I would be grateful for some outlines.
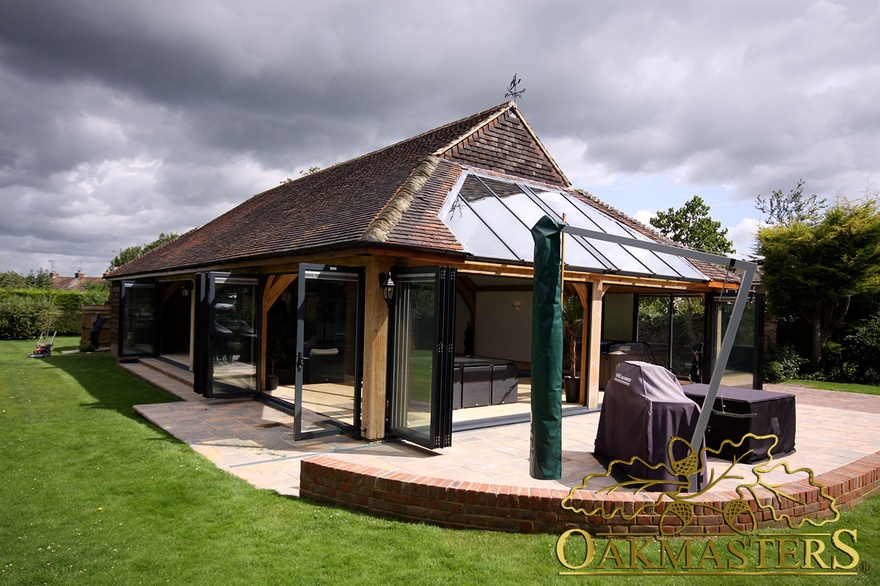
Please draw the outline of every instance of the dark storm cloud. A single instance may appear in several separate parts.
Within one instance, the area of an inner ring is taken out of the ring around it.
[[[312,165],[325,167],[502,102],[507,81],[517,72],[528,90],[520,103],[528,121],[580,185],[596,193],[627,178],[673,177],[688,198],[699,185],[728,195],[713,210],[808,179],[808,188],[824,195],[861,189],[876,176],[880,149],[878,9],[874,2],[629,2],[625,3],[450,0],[442,3],[398,1],[169,1],[29,0],[0,3],[0,270],[46,267],[50,257],[68,274],[84,263],[91,274],[102,271],[118,249],[152,240],[160,232],[183,232]],[[636,201],[611,201],[633,214]]]

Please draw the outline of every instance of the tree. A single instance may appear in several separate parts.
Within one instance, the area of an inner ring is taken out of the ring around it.
[[[25,277],[26,287],[28,288],[43,289],[50,289],[52,282],[52,277],[49,272],[41,268],[36,274],[32,271]]]
[[[798,315],[808,323],[810,332],[810,364],[814,370],[819,368],[824,344],[828,341],[832,333],[843,324],[853,295],[880,291],[880,215],[873,200],[865,200],[859,204],[842,201],[827,209],[822,217],[813,220],[803,219],[776,224],[758,229],[758,254],[764,258],[762,278],[772,310],[778,315]]]
[[[786,195],[780,190],[774,190],[769,197],[765,198],[759,194],[756,200],[756,208],[767,216],[767,223],[775,225],[790,225],[794,223],[810,221],[818,219],[826,206],[826,200],[815,195],[804,196],[803,192],[804,180],[800,179],[796,187]]]
[[[0,274],[0,288],[7,289],[50,289],[53,280],[51,274],[44,269],[39,269],[36,274],[32,269],[27,276],[23,276],[13,271],[8,271]]]
[[[25,277],[13,271],[8,271],[0,274],[0,289],[23,289],[27,287]]]
[[[131,246],[120,251],[118,255],[114,257],[107,270],[112,270],[120,266],[165,243],[176,239],[179,235],[175,233],[160,233],[157,239],[148,244]]]
[[[83,284],[83,303],[91,305],[102,305],[107,303],[109,299],[110,289],[110,285],[109,281],[101,280],[102,281],[94,282],[90,281]]]
[[[650,224],[656,228],[660,233],[674,241],[694,249],[716,254],[727,254],[735,252],[731,241],[727,239],[728,229],[721,229],[721,223],[712,219],[709,215],[710,208],[700,196],[696,195],[680,209],[669,208],[667,212],[658,212],[656,216],[650,219]]]

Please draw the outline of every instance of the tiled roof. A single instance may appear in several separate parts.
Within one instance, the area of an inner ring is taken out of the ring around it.
[[[51,287],[55,289],[73,291],[83,291],[88,283],[102,283],[102,277],[87,277],[78,272],[77,275],[73,277],[67,277],[55,276],[52,278]]]
[[[511,101],[373,152],[283,184],[251,198],[207,224],[158,247],[115,270],[108,278],[117,278],[169,271],[190,271],[242,260],[293,255],[329,248],[378,244],[462,254],[465,250],[438,215],[448,194],[466,168],[528,181],[569,192],[655,240],[669,244],[669,240],[584,191],[575,190]],[[714,277],[713,267],[698,267]]]
[[[448,251],[464,252],[461,244],[438,216],[446,197],[453,188],[462,172],[461,165],[443,159],[438,164],[431,176],[413,200],[401,219],[387,237],[385,243]]]
[[[477,128],[516,106],[506,103],[373,152],[289,182],[257,195],[205,225],[190,232],[133,260],[107,276],[113,278],[178,269],[195,268],[243,259],[290,254],[330,246],[354,245],[366,242],[363,237],[372,223],[405,184],[412,173],[426,157],[460,142]]]

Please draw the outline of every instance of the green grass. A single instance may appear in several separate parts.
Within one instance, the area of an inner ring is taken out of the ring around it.
[[[841,383],[824,381],[820,381],[796,379],[791,379],[784,384],[788,384],[818,389],[867,394],[876,395],[880,395],[880,386],[850,383]]]
[[[557,584],[561,567],[554,558],[555,535],[516,535],[476,531],[458,531],[381,519],[264,492],[218,469],[181,442],[138,417],[131,406],[174,399],[127,374],[107,355],[56,354],[43,360],[26,358],[34,342],[0,342],[0,584],[491,584]],[[875,568],[852,582],[867,583],[880,572],[879,498],[874,498],[839,522],[839,527],[858,528],[861,557]],[[653,579],[656,584],[692,584],[699,578]],[[74,337],[57,341],[56,349],[77,347]],[[725,577],[724,583],[751,584],[755,578]],[[577,577],[577,583],[604,584],[610,579]],[[639,583],[639,579],[620,577],[611,582]]]

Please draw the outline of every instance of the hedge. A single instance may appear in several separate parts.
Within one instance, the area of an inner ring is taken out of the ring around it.
[[[59,334],[80,335],[82,326],[82,305],[91,303],[95,294],[87,292],[35,289],[0,289],[0,339],[23,339],[36,338],[46,328],[57,330]]]

